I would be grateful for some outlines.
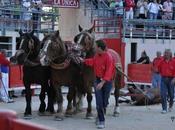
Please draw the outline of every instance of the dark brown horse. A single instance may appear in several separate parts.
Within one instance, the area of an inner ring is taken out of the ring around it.
[[[41,66],[39,59],[39,53],[41,48],[41,44],[39,40],[36,36],[33,35],[34,32],[33,31],[29,33],[23,33],[21,30],[19,33],[20,35],[19,40],[17,44],[17,50],[15,54],[16,55],[10,58],[11,62],[15,62],[20,65],[23,65],[23,81],[25,88],[26,107],[24,115],[25,118],[31,118],[32,113],[31,108],[31,97],[32,95],[30,86],[33,84],[40,84],[41,86],[41,91],[39,96],[41,103],[39,108],[39,112],[42,113],[44,113],[46,109],[45,99],[46,91],[48,95],[48,109],[50,112],[54,112],[53,104],[51,96],[52,96],[51,92],[52,92],[49,82],[50,76],[50,68],[46,66]]]
[[[69,91],[67,96],[68,102],[67,111],[66,109],[66,114],[72,114],[72,102],[74,98],[75,100],[75,96],[82,92],[81,89],[82,91],[83,82],[81,72],[81,67],[77,63],[75,59],[76,59],[77,55],[72,55],[72,53],[69,53],[68,49],[65,44],[60,37],[59,31],[56,31],[55,33],[47,35],[42,41],[44,45],[43,49],[41,51],[41,62],[43,65],[47,65],[51,66],[51,80],[56,92],[56,99],[58,107],[57,113],[55,117],[56,120],[63,120],[63,99],[62,92],[61,90],[62,86],[67,86],[69,87]],[[76,106],[76,102],[74,102],[73,106]]]
[[[93,27],[87,30],[83,30],[83,29],[80,25],[79,28],[79,32],[81,32],[74,37],[74,42],[81,46],[82,50],[84,54],[84,58],[90,58],[94,56],[95,54],[95,38],[93,34]],[[88,103],[88,112],[91,113],[91,109],[92,93],[92,87],[94,83],[95,78],[93,69],[90,67],[85,65],[83,71],[83,77],[87,95]],[[119,113],[119,108],[118,101],[119,95],[118,78],[118,72],[114,81],[115,90],[114,94],[116,102],[114,110],[114,116],[118,115]],[[110,49],[109,53],[111,53],[113,57],[119,57],[119,56],[114,50]],[[116,65],[118,68],[117,64]]]

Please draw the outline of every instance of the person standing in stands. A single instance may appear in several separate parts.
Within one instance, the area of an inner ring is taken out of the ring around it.
[[[159,72],[161,76],[161,85],[160,83],[161,97],[162,109],[161,113],[163,114],[167,113],[167,98],[168,96],[170,100],[169,103],[169,112],[172,111],[173,107],[174,92],[175,78],[175,62],[172,58],[172,53],[170,49],[166,49],[164,53],[163,59],[160,63],[158,67]]]
[[[107,48],[105,42],[102,40],[97,40],[96,43],[96,55],[92,58],[86,59],[82,62],[85,64],[89,66],[93,67],[96,76],[95,87],[95,94],[96,100],[97,118],[97,128],[99,129],[103,129],[105,126],[105,118],[104,116],[106,108],[108,104],[108,99],[110,95],[110,92],[112,88],[112,80],[114,76],[115,72],[115,63],[112,57],[108,51],[107,53]]]
[[[8,73],[10,62],[11,61],[7,60],[6,55],[6,51],[4,48],[2,51],[1,49],[0,56],[0,64],[1,68],[0,79],[1,77],[0,82],[0,96],[2,97],[0,97],[2,101],[7,102],[5,103],[12,102],[12,101],[9,97],[8,91],[9,87]]]
[[[161,52],[159,51],[157,51],[156,56],[157,57],[153,59],[152,66],[152,87],[155,88],[160,88],[161,77],[159,71],[158,72],[158,67],[163,58],[161,55]]]
[[[125,0],[125,8],[126,16],[126,20],[133,19],[134,17],[134,10],[135,4],[134,0]]]
[[[33,30],[36,32],[38,32],[40,28],[39,27],[40,23],[39,25],[40,21],[40,18],[42,10],[42,7],[43,5],[41,0],[32,0],[32,9],[31,7],[32,13],[33,26]]]

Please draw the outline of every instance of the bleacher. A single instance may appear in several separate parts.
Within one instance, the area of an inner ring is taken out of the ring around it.
[[[131,20],[126,20],[125,17],[125,10],[121,22],[122,26],[122,37],[125,38],[140,38],[147,39],[145,38],[156,39],[175,39],[175,21],[173,20],[166,20],[158,19],[154,20],[146,19],[139,19],[135,17]],[[98,23],[95,23],[95,24],[100,27],[95,29],[98,30],[100,30],[100,33],[109,34],[110,36],[112,32],[114,33],[118,32],[119,26],[119,24],[117,24],[120,18],[115,15],[114,10],[115,9],[112,9],[107,5],[106,0],[102,0],[98,2],[98,8],[94,5],[93,0],[89,1],[90,0],[83,0],[84,2],[85,13],[87,11],[91,11],[91,21],[95,21],[96,22],[98,21]],[[108,19],[110,20],[107,21],[107,18]],[[104,19],[106,20],[102,20],[103,19]]]
[[[16,7],[12,4],[10,3],[3,6],[0,6],[0,25],[1,35],[4,35],[6,31],[17,31],[20,29],[24,30],[25,31],[31,31],[32,29],[36,30],[37,33],[48,32],[50,32],[56,30],[58,27],[58,17],[59,15],[56,11],[55,13],[55,9],[51,9],[48,11],[47,11],[44,9],[48,7],[43,7],[43,10],[41,11],[35,11],[35,12],[31,10],[32,11],[26,11],[22,6],[21,4],[18,8],[14,8]],[[32,18],[33,13],[37,13],[39,17],[39,19],[38,20],[34,20],[34,18]],[[27,14],[31,16],[31,19],[29,20],[25,20],[22,16]],[[37,28],[33,26],[36,24],[37,24]],[[16,17],[17,16],[19,17]]]

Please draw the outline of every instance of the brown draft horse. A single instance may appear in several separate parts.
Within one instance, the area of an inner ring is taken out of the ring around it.
[[[24,33],[23,33],[21,29],[19,32],[20,35],[19,40],[17,43],[17,50],[14,56],[9,59],[11,60],[9,61],[14,62],[20,65],[23,65],[23,81],[25,88],[26,107],[24,115],[25,118],[31,118],[32,113],[31,104],[32,95],[30,86],[35,83],[36,84],[40,84],[41,86],[41,91],[39,96],[41,103],[39,109],[40,114],[45,112],[46,110],[46,105],[44,99],[45,101],[46,91],[48,95],[48,106],[47,110],[51,112],[54,112],[53,103],[51,98],[52,92],[49,82],[50,78],[50,68],[46,66],[41,66],[38,56],[41,48],[41,44],[38,38],[35,36],[33,31]]]
[[[81,68],[73,59],[77,56],[72,56],[68,51],[65,44],[61,39],[59,31],[57,31],[52,34],[50,34],[44,37],[43,41],[44,46],[40,53],[40,60],[43,66],[44,65],[49,65],[51,68],[51,81],[56,92],[56,99],[58,107],[58,108],[57,112],[55,116],[55,120],[59,120],[57,121],[63,120],[63,97],[62,92],[61,90],[62,86],[67,86],[69,87],[68,96],[67,94],[68,103],[66,113],[68,115],[73,114],[72,107],[72,102],[74,99],[73,105],[75,108],[76,104],[75,100],[75,95],[77,95],[82,92],[83,89],[81,89],[83,82],[81,72]]]
[[[83,29],[79,24],[79,32],[81,32],[74,37],[74,42],[83,48],[82,49],[82,50],[84,54],[84,58],[90,58],[94,56],[95,54],[95,38],[93,34],[93,27],[88,30],[83,30]],[[91,113],[91,109],[92,93],[92,88],[95,78],[95,76],[92,68],[88,66],[85,65],[83,71],[83,77],[87,95],[88,105],[88,112]],[[118,101],[119,97],[119,79],[119,77],[121,81],[121,76],[117,74],[119,74],[120,73],[116,73],[116,77],[113,84],[115,88],[115,90],[114,94],[116,102],[114,110],[114,116],[118,116],[119,114],[119,105]],[[115,56],[115,58],[119,57],[118,53],[111,49],[108,49],[111,51],[109,51],[112,55],[114,59]],[[116,62],[116,59],[115,60]]]

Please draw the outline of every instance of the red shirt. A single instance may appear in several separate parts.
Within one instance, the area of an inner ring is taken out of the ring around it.
[[[125,10],[128,11],[132,8],[133,10],[135,6],[134,0],[125,0],[125,5],[126,3]]]
[[[159,73],[160,71],[161,76],[171,77],[175,77],[175,61],[171,59],[168,61],[164,59],[160,62],[160,63],[158,67]]]
[[[106,52],[102,54],[97,54],[92,58],[85,59],[85,64],[89,66],[93,67],[94,71],[96,76],[103,79],[104,80],[108,81],[112,80],[113,76],[114,78],[115,70],[115,64],[113,59],[111,55],[107,52]]]
[[[154,72],[158,72],[158,67],[160,63],[163,59],[163,57],[156,57],[155,59],[154,57],[153,64],[153,69],[152,67],[153,71]]]
[[[7,58],[3,55],[5,54],[0,53],[0,64],[3,65],[7,66],[10,65],[10,61],[6,59]]]

